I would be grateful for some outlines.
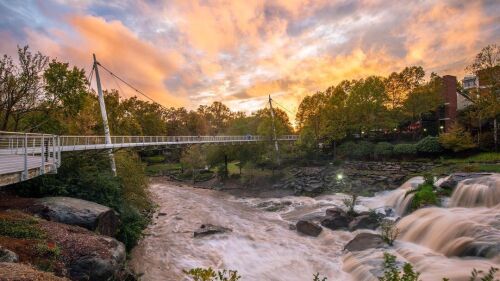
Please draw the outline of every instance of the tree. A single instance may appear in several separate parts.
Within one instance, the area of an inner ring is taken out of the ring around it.
[[[497,120],[500,113],[500,46],[493,44],[485,47],[477,54],[473,62],[467,69],[472,72],[478,77],[481,87],[473,89],[469,95],[474,100],[477,107],[477,115],[485,119],[493,119],[493,131],[495,147],[495,151],[498,151],[498,127]]]
[[[43,98],[43,82],[41,74],[45,70],[49,58],[39,53],[34,54],[29,51],[29,46],[22,47],[18,47],[18,65],[14,65],[12,59],[6,55],[0,61],[0,106],[1,110],[0,117],[0,130],[6,130],[10,128],[15,131],[19,129],[19,121],[29,113],[36,110],[40,102]]]
[[[387,100],[386,104],[388,108],[392,110],[396,110],[400,109],[403,105],[409,94],[422,84],[425,76],[425,72],[421,66],[413,66],[409,67],[405,67],[400,73],[395,72],[391,73],[385,81],[385,85],[387,96]]]
[[[449,149],[455,152],[458,152],[474,148],[476,145],[474,142],[470,133],[464,130],[464,129],[458,122],[454,123],[449,131],[440,135],[439,137],[439,141],[444,148]]]
[[[181,158],[181,163],[187,168],[192,170],[192,174],[193,184],[195,181],[196,170],[199,169],[203,168],[206,164],[205,152],[202,147],[201,145],[194,145],[183,151]]]
[[[307,96],[302,100],[300,104],[296,115],[296,119],[298,124],[298,129],[300,130],[306,127],[310,127],[316,139],[318,139],[320,135],[320,131],[323,124],[323,119],[321,115],[322,111],[325,107],[328,97],[324,92],[318,92],[311,96]]]

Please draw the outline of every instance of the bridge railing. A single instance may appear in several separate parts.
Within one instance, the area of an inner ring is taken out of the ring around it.
[[[29,175],[29,170],[34,169],[40,169],[40,173],[45,173],[47,168],[55,170],[61,165],[60,157],[61,153],[59,144],[60,140],[58,136],[49,134],[23,133],[17,133],[0,131],[0,157],[6,160],[0,162],[0,174],[8,172],[6,170],[13,172],[22,172],[22,176],[23,180],[27,179]]]
[[[241,143],[263,141],[270,140],[270,138],[264,136],[246,135],[241,136],[111,136],[111,145],[106,143],[106,138],[103,136],[60,136],[60,144],[65,151],[74,150],[79,150],[103,148],[130,147],[135,146],[155,145],[174,144],[212,143]],[[297,135],[285,135],[278,137],[278,140],[283,141],[292,141],[297,140]]]

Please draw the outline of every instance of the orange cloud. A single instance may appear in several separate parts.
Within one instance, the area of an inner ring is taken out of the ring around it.
[[[183,56],[175,50],[162,50],[140,39],[119,21],[106,21],[102,18],[91,16],[73,16],[69,18],[69,22],[76,32],[75,34],[68,34],[60,30],[52,30],[52,38],[33,32],[29,32],[29,42],[34,42],[36,48],[53,57],[58,57],[62,60],[70,59],[72,63],[82,66],[90,66],[92,62],[92,53],[96,54],[98,61],[118,75],[160,103],[166,106],[181,106],[187,103],[186,97],[181,96],[169,92],[164,85],[165,81],[173,71],[177,70],[184,62]],[[116,81],[107,74],[100,70],[104,88],[122,88],[124,96],[140,95],[123,85],[118,86]]]

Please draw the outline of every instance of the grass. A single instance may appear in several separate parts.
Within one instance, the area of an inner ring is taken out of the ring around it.
[[[143,161],[144,159],[147,163],[152,164],[162,163],[165,162],[165,156],[161,155],[157,155],[155,156],[143,157]]]
[[[445,164],[469,163],[496,163],[500,162],[500,153],[490,152],[484,152],[486,153],[481,153],[471,156],[464,158],[456,158],[446,159],[442,162]]]
[[[164,172],[174,170],[178,170],[182,169],[180,163],[156,163],[158,164],[153,164],[146,166],[145,171],[148,176],[151,176],[162,175]]]
[[[16,219],[4,218],[0,218],[0,236],[5,236],[13,238],[32,239],[41,239],[45,238],[45,233],[40,230],[38,226],[38,222],[36,219],[28,218]]]

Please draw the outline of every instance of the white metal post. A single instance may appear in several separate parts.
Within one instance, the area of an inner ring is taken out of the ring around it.
[[[42,133],[41,142],[41,161],[40,174],[45,174],[45,146],[44,141],[45,143],[44,136]]]
[[[100,107],[103,124],[105,135],[106,144],[111,144],[111,140],[110,131],[108,123],[107,115],[104,98],[103,96],[101,84],[98,69],[98,65],[99,63],[97,62],[95,54],[93,54],[94,64],[94,68],[95,74],[98,93]],[[116,170],[116,166],[114,156],[111,148],[109,151],[109,155],[110,163],[112,171],[115,176],[117,175]]]
[[[272,120],[272,125],[274,140],[275,149],[276,153],[276,160],[279,167],[280,164],[279,147],[277,139],[275,123],[275,116],[272,104],[272,100],[270,94],[269,96],[269,102],[271,114]]]
[[[24,139],[24,171],[22,175],[22,180],[27,180],[28,178],[28,158],[27,160],[28,154],[28,150],[27,152],[28,144],[28,137],[26,133],[25,132]]]

